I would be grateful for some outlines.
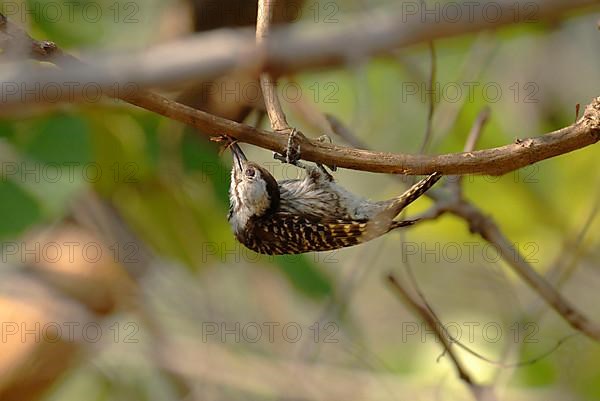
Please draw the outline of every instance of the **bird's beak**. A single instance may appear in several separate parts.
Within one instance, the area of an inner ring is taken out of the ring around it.
[[[247,159],[246,157],[237,143],[232,143],[229,147],[231,150],[233,157],[233,163],[234,169],[235,169],[239,172],[243,171],[243,166]]]

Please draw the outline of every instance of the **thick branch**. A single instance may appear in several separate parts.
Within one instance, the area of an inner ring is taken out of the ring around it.
[[[311,141],[302,142],[302,158],[313,162],[345,168],[382,173],[407,174],[426,174],[438,171],[445,175],[474,174],[500,175],[552,157],[567,153],[596,143],[600,138],[600,98],[596,98],[586,109],[584,116],[574,124],[560,130],[537,137],[521,140],[514,144],[491,149],[433,156],[389,153],[347,148],[326,143]],[[251,144],[283,154],[287,147],[287,140],[285,136],[262,130],[209,114],[178,103],[154,93],[140,90],[129,93],[105,93],[135,105],[200,129],[205,135],[220,135],[225,134]],[[67,69],[75,67],[77,71],[97,71],[93,68],[71,56],[64,54],[54,46],[50,46],[48,42],[38,42],[29,37],[22,29],[6,20],[1,20],[0,28],[18,43],[26,43],[29,50],[44,44],[43,57]]]
[[[500,175],[552,157],[567,153],[594,144],[600,140],[600,97],[587,107],[585,115],[576,123],[560,130],[537,137],[521,140],[516,143],[496,148],[469,152],[447,154],[434,156],[390,153],[348,148],[315,141],[308,141],[302,144],[302,158],[313,162],[345,168],[382,173],[413,174],[427,174],[438,171],[445,175],[476,174]],[[287,137],[221,118],[202,112],[149,92],[142,92],[122,98],[127,101],[138,106],[198,128],[208,135],[217,135],[226,134],[241,141],[280,153],[284,153],[287,146]]]
[[[463,198],[461,183],[456,181],[450,191],[442,191],[430,190],[425,194],[437,203],[419,217],[422,221],[436,218],[447,212],[453,213],[469,224],[471,232],[479,234],[482,238],[497,248],[504,261],[543,299],[574,328],[596,341],[600,341],[600,327],[578,310],[555,288],[531,266],[502,232],[494,220],[470,202]],[[486,110],[480,113],[471,130],[464,149],[471,149],[476,145],[477,139],[480,135],[487,116]],[[600,108],[600,97],[591,105],[587,108],[595,108],[596,112],[589,116],[584,115],[583,119],[589,119],[588,123],[598,127],[600,120],[597,115]],[[360,142],[351,131],[343,127],[337,127],[336,132],[342,132],[345,138],[360,146]]]
[[[39,60],[45,60],[56,51],[56,46],[53,42],[45,41],[40,41],[34,40],[27,35],[23,35],[23,30],[17,25],[12,23],[2,14],[0,14],[0,30],[3,34],[0,38],[0,46],[3,56],[12,59],[31,58]]]
[[[573,327],[596,341],[600,341],[600,327],[580,312],[566,299],[542,276],[537,273],[510,241],[500,230],[497,225],[491,218],[484,215],[482,211],[472,204],[464,201],[449,206],[449,212],[461,217],[468,222],[472,232],[479,234],[482,238],[495,246],[506,263],[537,293],[560,315]]]

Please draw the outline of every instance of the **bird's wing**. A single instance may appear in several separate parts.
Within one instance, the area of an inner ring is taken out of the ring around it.
[[[387,219],[362,220],[324,219],[319,217],[286,213],[274,213],[267,219],[259,219],[252,223],[252,244],[246,245],[260,253],[273,254],[295,254],[316,251],[327,251],[360,244],[384,234],[394,227],[393,222]]]

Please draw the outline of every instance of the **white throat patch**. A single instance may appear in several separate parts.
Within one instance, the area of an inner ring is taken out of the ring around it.
[[[234,178],[232,175],[232,186],[230,189],[230,203],[233,212],[230,217],[230,222],[233,228],[234,232],[238,232],[244,229],[248,221],[251,217],[263,215],[270,206],[270,200],[267,189],[266,181],[262,179],[258,179],[250,181],[242,179],[236,187],[234,184]]]

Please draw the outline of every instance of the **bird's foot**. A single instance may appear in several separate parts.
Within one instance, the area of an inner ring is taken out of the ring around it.
[[[333,144],[332,138],[325,134],[324,134],[316,138],[317,141],[322,143],[327,142],[331,144]],[[331,181],[333,181],[333,176],[327,171],[324,165],[317,163],[317,165],[322,171],[329,179]],[[337,171],[337,166],[333,165],[327,165],[326,167],[328,168],[333,172]]]
[[[284,154],[274,153],[274,159],[278,160],[282,162],[294,165],[307,171],[312,178],[316,179],[320,179],[322,174],[328,181],[333,181],[334,179],[332,175],[327,170],[323,164],[315,163],[319,170],[315,170],[314,167],[308,165],[300,161],[301,157],[301,143],[306,139],[302,132],[293,127],[289,133],[287,147]],[[322,142],[332,142],[330,137],[326,135],[323,135],[317,138],[317,141]],[[327,166],[332,171],[336,170],[336,166]]]
[[[327,142],[331,144],[333,144],[331,137],[326,134],[324,134],[316,138],[317,141],[323,143],[323,142]]]
[[[306,139],[302,133],[295,128],[289,130],[287,146],[284,154],[274,153],[274,159],[278,160],[284,163],[292,164],[301,167],[298,162],[301,158],[301,142]]]

